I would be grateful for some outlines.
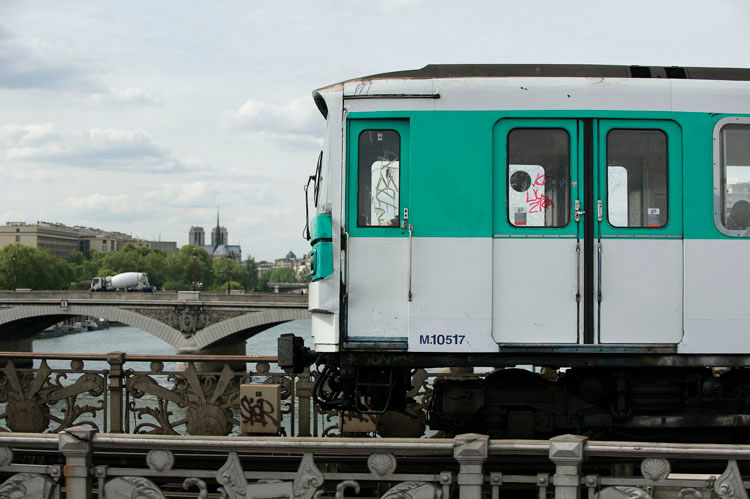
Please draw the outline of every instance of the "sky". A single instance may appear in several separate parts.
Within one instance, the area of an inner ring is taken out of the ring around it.
[[[191,224],[205,227],[209,237],[219,208],[231,244],[241,244],[243,256],[269,261],[294,251],[299,257],[310,248],[302,236],[305,218],[303,185],[314,170],[325,124],[310,96],[313,89],[360,76],[442,63],[554,63],[750,67],[750,0],[604,0],[446,1],[442,0],[302,1],[213,1],[0,0],[0,223],[48,221],[130,233],[139,237],[186,244]]]

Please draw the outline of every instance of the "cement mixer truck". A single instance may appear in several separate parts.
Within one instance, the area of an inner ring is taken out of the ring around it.
[[[94,277],[91,282],[90,292],[101,291],[132,291],[151,292],[155,290],[148,282],[147,274],[143,272],[126,272],[114,276],[100,277]]]

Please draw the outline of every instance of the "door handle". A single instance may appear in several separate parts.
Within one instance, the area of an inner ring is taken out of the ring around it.
[[[586,213],[585,210],[580,210],[580,200],[575,200],[575,209],[574,213],[575,217],[575,222],[580,222],[580,217]]]
[[[408,301],[411,302],[412,300],[412,260],[413,224],[408,224],[409,240],[409,253],[408,257],[409,262],[408,279]]]

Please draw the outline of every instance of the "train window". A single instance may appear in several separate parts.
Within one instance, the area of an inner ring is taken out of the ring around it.
[[[720,149],[721,167],[722,200],[721,221],[726,229],[732,231],[747,231],[750,227],[750,124],[728,124],[721,128],[720,137],[721,151]],[[736,235],[750,235],[746,233]]]
[[[394,130],[365,130],[359,135],[358,144],[358,181],[357,226],[362,227],[372,226],[389,227],[399,227],[400,183],[400,135]]]
[[[511,130],[508,135],[507,180],[508,216],[511,224],[520,227],[565,227],[570,221],[570,139],[568,131],[561,129],[520,128]]]
[[[627,129],[613,129],[607,135],[607,208],[609,224],[615,227],[664,227],[668,221],[667,135],[661,130]]]

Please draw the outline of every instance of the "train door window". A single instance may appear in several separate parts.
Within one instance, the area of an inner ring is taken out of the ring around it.
[[[518,227],[566,227],[570,220],[570,135],[563,129],[519,128],[510,131],[508,135],[507,180],[507,199],[509,223]]]
[[[721,220],[723,227],[730,231],[744,231],[732,235],[750,235],[744,232],[750,229],[750,123],[742,124],[728,124],[722,127],[720,132],[721,184]]]
[[[609,224],[615,227],[664,227],[668,221],[667,135],[661,130],[631,129],[613,129],[607,135],[607,208]]]
[[[376,226],[387,227],[395,227],[399,225],[400,187],[400,160],[401,150],[399,133],[394,130],[365,130],[359,134],[358,143],[358,177],[357,226],[362,227]]]

